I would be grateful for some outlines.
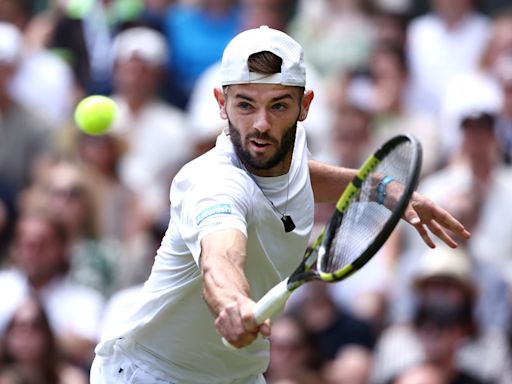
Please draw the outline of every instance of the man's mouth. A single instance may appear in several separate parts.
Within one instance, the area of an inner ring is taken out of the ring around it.
[[[271,145],[271,143],[267,141],[257,139],[253,139],[249,142],[254,146],[258,148],[263,148],[267,147]]]

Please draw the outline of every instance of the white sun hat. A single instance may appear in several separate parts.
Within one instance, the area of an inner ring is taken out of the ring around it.
[[[113,44],[113,50],[115,59],[125,60],[135,56],[143,60],[147,63],[154,66],[160,66],[165,64],[168,58],[169,50],[165,37],[160,33],[152,29],[144,27],[133,27],[120,32],[116,37]]]
[[[435,277],[448,277],[458,281],[463,285],[473,285],[472,265],[469,255],[465,252],[458,248],[454,249],[444,245],[438,245],[436,248],[427,250],[419,260],[416,272],[414,278],[414,283],[416,287],[420,286],[423,282]]]
[[[257,83],[279,84],[287,86],[297,86],[304,87],[306,83],[306,74],[303,55],[303,50],[300,44],[283,32],[262,25],[261,27],[244,31],[234,37],[224,50],[221,67],[221,85]],[[281,73],[269,75],[250,72],[248,66],[248,59],[251,55],[263,51],[268,51],[275,54],[282,59]]]

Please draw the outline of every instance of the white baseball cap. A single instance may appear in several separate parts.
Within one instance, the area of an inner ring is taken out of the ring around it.
[[[4,22],[0,22],[0,63],[4,63],[11,64],[15,63],[18,59],[21,52],[22,44],[22,36],[20,32],[17,27],[10,23]]]
[[[472,269],[471,261],[466,253],[458,248],[454,249],[444,245],[439,245],[434,249],[428,249],[423,255],[418,264],[418,268],[414,277],[414,284],[419,287],[422,282],[434,277],[442,276],[449,277],[460,282],[461,284],[469,286],[473,284]]]
[[[243,84],[256,83],[279,84],[287,86],[297,86],[304,87],[306,83],[306,74],[303,56],[303,50],[300,44],[283,32],[262,25],[261,27],[244,31],[234,37],[224,50],[221,67],[221,85]],[[275,54],[282,59],[281,73],[269,75],[250,72],[248,66],[248,58],[253,54],[257,53],[267,51]]]
[[[117,59],[128,59],[134,56],[142,59],[151,65],[158,66],[164,65],[168,57],[168,48],[166,40],[162,34],[152,29],[144,27],[135,27],[124,30],[117,35],[114,41],[113,46],[114,57]]]

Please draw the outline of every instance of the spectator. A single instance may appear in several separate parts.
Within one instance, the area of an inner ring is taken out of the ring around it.
[[[495,110],[488,111],[484,96],[477,94],[469,96],[465,107],[459,114],[459,121],[462,140],[459,152],[460,156],[445,168],[425,179],[421,187],[422,193],[427,193],[435,201],[447,209],[455,209],[465,225],[472,229],[472,236],[467,245],[470,254],[481,262],[492,265],[503,273],[504,277],[508,279],[511,268],[512,240],[510,236],[512,229],[512,207],[509,203],[509,197],[512,193],[509,170],[500,165],[499,148],[494,131]]]
[[[375,38],[375,31],[371,18],[372,12],[371,1],[344,1],[340,0],[328,1],[301,1],[296,15],[292,20],[289,27],[289,32],[304,48],[312,65],[326,81],[336,80],[340,74],[366,64]]]
[[[479,382],[508,383],[511,379],[509,362],[510,356],[502,331],[480,327],[475,310],[475,304],[478,299],[477,283],[471,272],[471,263],[467,255],[459,251],[443,246],[426,252],[420,260],[412,281],[416,302],[411,322],[393,324],[384,331],[377,344],[375,359],[375,379],[377,383],[384,383],[410,366],[426,361],[435,364],[448,376],[453,378],[465,375],[472,377]]]
[[[376,29],[375,46],[386,45],[398,46],[405,50],[407,38],[407,30],[409,19],[405,11],[393,9],[387,9],[384,7],[380,7],[378,12],[374,15],[373,20]],[[384,0],[376,0],[380,2]],[[390,1],[395,3],[395,0]]]
[[[97,202],[107,197],[101,195],[100,186],[96,187],[81,167],[74,163],[67,161],[60,161],[50,166],[40,182],[33,185],[25,194],[22,210],[47,209],[65,224],[69,242],[70,257],[68,274],[71,279],[81,284],[91,287],[106,296],[110,295],[119,286],[118,274],[124,267],[120,261],[120,255],[124,256],[129,247],[123,248],[121,241],[106,236],[100,218],[100,206]],[[130,260],[131,253],[127,253],[126,261]]]
[[[206,68],[220,59],[224,48],[227,44],[241,29],[241,19],[240,10],[235,0],[201,0],[194,2],[180,2],[168,8],[164,21],[164,29],[167,40],[172,50],[172,55],[168,65],[169,81],[166,91],[166,99],[181,109],[186,109],[191,92],[196,81]]]
[[[61,3],[61,10],[56,13],[54,32],[48,45],[68,60],[73,69],[79,95],[98,94],[105,94],[110,93],[112,86],[112,75],[113,59],[111,54],[112,46],[112,34],[125,23],[136,20],[142,11],[142,1],[136,0],[127,2],[120,0],[98,0],[92,1],[71,0]]]
[[[446,88],[442,100],[442,104],[440,116],[440,127],[439,131],[440,135],[441,153],[444,159],[445,163],[452,161],[459,156],[462,148],[463,134],[461,128],[461,122],[468,116],[484,112],[494,115],[494,120],[502,107],[503,99],[503,95],[498,82],[486,72],[478,70],[461,73],[453,78]]]
[[[110,131],[126,143],[126,149],[120,161],[120,180],[135,193],[147,217],[148,226],[159,220],[161,215],[168,211],[168,197],[171,180],[177,171],[191,155],[191,145],[184,116],[182,112],[160,100],[157,94],[168,53],[168,48],[163,36],[157,32],[144,27],[134,27],[120,33],[114,43],[114,55],[115,59],[114,82],[115,89],[113,97],[119,107],[119,112],[112,128]]]
[[[97,198],[101,232],[104,237],[121,241],[129,241],[133,237],[138,235],[142,229],[141,214],[139,204],[135,195],[131,190],[121,182],[119,174],[120,161],[126,148],[125,143],[112,134],[105,134],[96,136],[80,133],[74,129],[76,143],[71,152],[77,154],[83,169],[85,178],[91,180],[91,184],[94,185]]]
[[[373,362],[372,353],[363,347],[355,345],[348,345],[340,350],[335,359],[327,363],[323,369],[322,372],[327,384],[370,384],[371,380],[372,366]]]
[[[441,106],[441,98],[447,85],[456,74],[476,68],[488,38],[490,23],[489,18],[476,11],[474,0],[430,0],[431,12],[413,19],[410,24],[408,30],[407,54],[411,72],[411,96],[410,100],[414,109],[426,112],[437,116]]]
[[[409,71],[404,50],[400,46],[387,44],[378,46],[373,50],[369,64],[372,90],[369,108],[374,114],[375,142],[381,143],[397,134],[409,133],[415,136],[422,144],[423,154],[422,171],[421,175],[424,176],[438,169],[441,164],[440,137],[438,122],[433,115],[423,112],[411,110],[407,103],[409,87]]]
[[[448,382],[455,384],[485,384],[484,380],[471,373],[457,366],[456,358],[457,350],[464,340],[471,332],[471,316],[463,306],[453,305],[438,298],[433,299],[431,298],[417,308],[414,321],[417,333],[424,352],[426,361],[433,364],[440,369],[443,374],[448,378]]]
[[[21,374],[27,377],[27,381],[34,384],[87,384],[88,380],[86,373],[82,370],[61,358],[56,339],[42,305],[37,298],[32,296],[23,301],[18,307],[10,320],[1,344],[1,359],[0,364],[15,366]]]
[[[90,364],[98,330],[100,318],[104,303],[103,298],[96,292],[70,281],[66,273],[69,263],[67,245],[67,232],[63,224],[45,212],[23,213],[18,220],[12,250],[12,268],[0,272],[0,291],[10,293],[3,296],[0,302],[0,332],[4,330],[12,314],[18,306],[28,295],[35,294],[42,302],[49,319],[49,323],[57,338],[58,347],[67,358],[85,368]]]
[[[354,103],[346,100],[345,96],[340,93],[339,97],[332,104],[332,122],[331,129],[329,133],[329,147],[322,152],[327,158],[321,160],[346,167],[359,168],[377,143],[374,137],[374,130],[372,126],[372,114],[366,109],[362,108]]]
[[[270,361],[269,366],[265,375],[268,383],[297,382],[294,380],[302,380],[298,383],[321,384],[321,379],[318,373],[319,368],[322,361],[320,356],[316,353],[315,340],[313,336],[309,333],[299,320],[294,317],[283,315],[276,320],[273,326],[271,340]]]
[[[0,12],[0,20],[13,23],[20,30],[23,35],[20,51],[19,61],[10,88],[11,97],[25,107],[42,116],[51,123],[51,127],[55,130],[61,127],[69,118],[74,100],[74,89],[73,74],[69,65],[47,48],[45,39],[51,29],[45,15],[34,15],[31,9],[29,1],[9,0],[0,0],[0,9],[8,11]],[[51,99],[48,95],[52,95]]]
[[[50,125],[42,118],[13,100],[10,94],[10,85],[14,74],[18,67],[22,44],[22,36],[17,28],[12,24],[0,22],[0,34],[2,38],[0,42],[0,111],[2,117],[0,127],[1,138],[0,143],[0,181],[16,195],[23,187],[27,186],[35,170],[41,163],[43,158],[48,157],[51,150]]]
[[[390,384],[447,384],[445,377],[439,368],[432,364],[428,363],[420,363],[407,369],[402,372],[396,377],[390,381]]]
[[[347,345],[358,345],[372,351],[375,341],[375,332],[369,323],[355,316],[348,310],[337,306],[328,290],[327,283],[323,282],[312,282],[302,288],[300,295],[293,304],[290,309],[295,315],[304,325],[307,330],[314,336],[318,347],[318,353],[321,358],[326,361],[334,359],[340,350]]]
[[[20,368],[16,366],[8,365],[6,366],[0,365],[0,384],[32,384],[26,376],[22,373]]]

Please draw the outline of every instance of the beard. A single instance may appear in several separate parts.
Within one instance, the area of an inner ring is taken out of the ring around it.
[[[280,144],[278,140],[266,133],[257,133],[249,135],[244,139],[247,141],[254,138],[262,139],[270,142],[277,147],[276,153],[271,157],[267,159],[259,159],[251,155],[251,153],[244,147],[239,129],[237,128],[229,120],[229,133],[235,152],[244,165],[256,170],[268,170],[273,168],[283,161],[286,157],[293,149],[295,140],[297,125],[297,121],[290,127],[286,129]]]

